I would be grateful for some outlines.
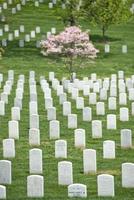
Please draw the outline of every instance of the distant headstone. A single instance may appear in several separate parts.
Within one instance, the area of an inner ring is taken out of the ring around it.
[[[38,25],[35,29],[35,30],[38,35],[41,31],[40,27]]]
[[[9,32],[9,25],[7,24],[4,25],[4,30],[5,32]]]
[[[8,36],[8,41],[13,41],[13,33],[9,33]]]
[[[39,7],[39,1],[35,1],[34,5],[36,6],[34,7]]]
[[[41,46],[40,41],[36,41],[36,48],[40,48]]]
[[[31,32],[31,38],[35,38],[36,36],[35,31],[33,29]]]
[[[128,52],[127,45],[122,45],[122,53],[126,54]]]
[[[25,36],[25,42],[30,42],[30,36],[31,35],[27,34]]]
[[[48,6],[49,6],[50,9],[54,8],[53,7],[53,3],[51,1]]]
[[[2,43],[1,41],[2,47],[6,47],[7,45],[7,40],[6,39],[2,39]]]
[[[17,11],[21,11],[21,4],[17,4],[16,7]]]
[[[105,53],[110,53],[110,45],[109,44],[105,44],[105,50],[104,48]]]
[[[20,30],[19,28],[20,33],[24,33],[25,32],[25,28],[24,25],[20,25]]]
[[[25,40],[19,40],[19,46],[20,48],[24,48],[24,44],[25,46],[24,41]]]
[[[19,30],[14,30],[14,37],[19,37]]]
[[[54,27],[51,28],[51,33],[54,34],[56,34],[56,28]]]

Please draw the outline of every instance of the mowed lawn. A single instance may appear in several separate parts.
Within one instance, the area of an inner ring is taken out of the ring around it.
[[[23,108],[21,113],[20,130],[20,139],[16,143],[16,155],[15,159],[12,159],[12,184],[7,187],[7,199],[12,200],[27,200],[26,181],[29,174],[29,150],[33,147],[30,147],[28,142],[29,126],[29,92],[28,79],[30,70],[34,70],[36,75],[40,121],[41,143],[40,147],[43,151],[43,174],[45,182],[45,197],[42,199],[51,200],[67,200],[67,186],[58,186],[57,171],[58,162],[64,159],[55,159],[54,154],[54,141],[49,141],[49,124],[47,120],[47,114],[44,105],[44,99],[39,82],[39,77],[43,75],[48,79],[48,75],[49,71],[54,71],[57,78],[68,77],[68,72],[65,67],[64,62],[61,58],[44,58],[40,53],[40,49],[35,49],[35,40],[32,41],[26,44],[25,48],[19,48],[18,45],[19,38],[9,44],[5,49],[5,54],[2,60],[0,60],[0,73],[4,73],[4,82],[7,78],[7,71],[12,68],[15,72],[15,80],[12,92],[9,98],[9,102],[6,106],[6,114],[4,117],[0,117],[0,159],[3,159],[2,142],[3,139],[8,138],[8,121],[11,120],[11,108],[14,104],[14,100],[17,80],[19,74],[25,74],[25,84],[23,104]],[[97,117],[95,110],[95,106],[91,106],[93,109],[93,119],[98,119],[102,120],[103,126],[103,139],[92,139],[91,132],[91,123],[82,121],[82,110],[76,110],[75,101],[74,102],[68,94],[68,100],[72,102],[72,113],[78,114],[78,128],[84,128],[86,131],[86,148],[92,148],[97,150],[97,174],[107,173],[115,176],[115,199],[120,200],[125,200],[134,199],[134,189],[125,189],[121,187],[121,164],[125,162],[134,162],[134,149],[126,150],[122,150],[120,146],[120,130],[124,128],[130,128],[134,133],[134,118],[130,113],[130,118],[129,122],[119,122],[119,105],[116,107],[118,108],[116,112],[108,110],[107,100],[105,103],[106,107],[106,114],[113,113],[117,114],[117,131],[110,131],[106,129],[106,117]],[[93,72],[97,73],[98,77],[107,77],[119,70],[124,70],[127,78],[133,74],[134,74],[134,24],[133,20],[123,25],[112,26],[107,33],[108,39],[111,46],[111,54],[104,54],[104,44],[101,37],[101,32],[97,27],[93,27],[82,19],[80,24],[84,30],[87,28],[91,30],[91,38],[97,48],[99,48],[100,52],[97,59],[93,61],[88,60],[84,60],[85,69],[78,68],[77,72],[78,78],[82,78],[84,76],[89,76]],[[37,26],[37,25],[41,27],[41,34],[37,36],[37,40],[41,40],[41,35],[45,35],[47,31],[50,31],[51,27],[57,27],[57,32],[63,29],[63,25],[58,16],[55,16],[53,10],[49,10],[47,4],[42,5],[38,8],[35,8],[33,2],[28,2],[26,6],[19,12],[15,15],[11,15],[11,11],[7,10],[4,12],[7,17],[7,23],[9,24],[11,32],[15,29],[18,29],[21,24],[25,25],[27,34]],[[55,91],[53,91],[54,106],[57,108],[57,118],[60,122],[61,128],[61,139],[66,139],[68,146],[68,156],[67,160],[72,162],[73,166],[74,183],[82,183],[87,185],[88,191],[88,199],[94,200],[99,199],[104,199],[108,200],[113,198],[101,198],[97,197],[97,175],[84,175],[83,170],[83,154],[82,150],[74,148],[74,131],[67,129],[67,118],[62,116],[62,109]],[[112,160],[104,160],[102,152],[103,141],[108,139],[116,141],[116,159]],[[121,48],[123,44],[128,44],[128,54],[121,54]],[[85,101],[85,106],[89,106],[88,99],[86,96]],[[128,105],[129,111],[131,111],[131,105],[129,102]],[[4,83],[3,83],[0,91],[2,92]],[[25,35],[20,35],[21,40]]]

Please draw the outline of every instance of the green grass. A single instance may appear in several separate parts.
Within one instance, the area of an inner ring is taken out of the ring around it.
[[[29,173],[29,163],[28,156],[30,147],[28,143],[29,121],[29,114],[28,109],[29,97],[28,80],[29,70],[35,70],[37,83],[39,112],[40,118],[41,144],[40,148],[43,150],[43,174],[45,181],[45,197],[42,199],[51,200],[67,200],[67,187],[58,186],[57,175],[57,166],[59,159],[54,159],[54,141],[49,141],[49,124],[46,117],[46,112],[44,108],[44,102],[43,95],[39,83],[39,79],[40,75],[44,75],[47,79],[49,71],[54,71],[59,79],[63,77],[68,76],[68,72],[64,65],[64,63],[60,58],[56,59],[44,58],[40,53],[40,49],[36,49],[34,40],[27,44],[25,48],[18,48],[18,39],[10,43],[6,49],[5,47],[5,54],[2,60],[0,60],[0,72],[4,74],[4,80],[7,80],[7,71],[11,69],[15,70],[15,83],[11,94],[9,98],[9,103],[6,107],[6,114],[4,117],[0,117],[0,159],[3,159],[2,152],[2,139],[7,138],[8,136],[8,122],[11,118],[11,109],[15,95],[16,84],[19,74],[25,74],[26,80],[24,92],[23,109],[21,113],[20,130],[20,137],[19,141],[16,141],[16,158],[12,160],[12,168],[13,180],[11,185],[7,187],[7,199],[12,200],[26,200],[26,180]],[[134,118],[130,115],[130,121],[126,123],[119,122],[119,105],[116,112],[109,112],[106,104],[106,113],[116,113],[118,120],[117,131],[110,131],[106,129],[106,117],[97,117],[95,111],[95,106],[92,106],[93,110],[93,119],[101,119],[103,122],[103,139],[92,139],[91,134],[91,123],[82,122],[82,111],[76,110],[74,102],[69,95],[68,100],[72,102],[72,112],[78,114],[78,128],[84,128],[86,131],[86,148],[92,148],[97,150],[97,174],[104,173],[108,173],[115,176],[115,191],[116,195],[114,199],[119,200],[125,200],[134,199],[134,189],[125,189],[121,187],[121,163],[126,162],[134,162],[133,149],[129,150],[121,150],[120,145],[120,128],[127,128],[134,129]],[[89,60],[84,61],[85,67],[84,69],[78,69],[78,77],[89,76],[92,72],[96,72],[99,77],[109,76],[113,73],[117,73],[118,70],[124,70],[127,77],[134,74],[134,66],[133,62],[134,48],[134,41],[133,37],[134,23],[131,21],[124,25],[112,26],[107,33],[107,35],[110,39],[109,43],[111,44],[111,54],[105,55],[103,49],[104,45],[101,41],[101,33],[99,29],[91,26],[85,22],[81,21],[82,29],[91,28],[91,38],[100,51],[98,58],[92,62]],[[68,156],[67,160],[72,161],[73,165],[74,184],[76,182],[86,184],[88,189],[88,199],[94,200],[99,199],[104,199],[108,200],[113,198],[101,198],[97,197],[97,188],[96,175],[83,175],[82,151],[78,149],[74,148],[74,130],[67,130],[67,118],[62,116],[62,108],[59,104],[59,99],[53,91],[54,105],[57,109],[57,118],[60,122],[61,126],[61,139],[66,139],[68,144]],[[4,11],[11,29],[11,31],[18,28],[20,24],[24,24],[26,28],[27,33],[38,25],[41,26],[42,33],[38,35],[38,39],[49,30],[53,26],[57,27],[57,31],[63,30],[63,26],[58,17],[54,16],[53,11],[48,9],[48,5],[42,5],[38,8],[34,7],[32,2],[30,2],[21,10],[24,10],[12,16],[10,10]],[[116,160],[105,160],[102,156],[102,147],[103,141],[108,139],[115,140],[116,144]],[[121,54],[121,47],[124,43],[128,45],[128,54]],[[85,105],[88,106],[88,99],[85,97]],[[23,33],[20,38],[24,37]],[[130,104],[128,104],[129,110],[130,108]],[[4,26],[1,23],[0,26]]]

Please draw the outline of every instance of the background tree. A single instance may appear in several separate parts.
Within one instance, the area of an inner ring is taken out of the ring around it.
[[[41,41],[42,53],[44,56],[53,55],[51,56],[56,55],[61,57],[64,58],[66,65],[67,68],[71,77],[74,71],[74,67],[76,59],[81,58],[90,58],[92,59],[97,57],[97,53],[99,52],[94,46],[89,39],[89,36],[87,32],[82,32],[80,28],[75,26],[71,26],[66,28],[65,29],[65,30],[57,35],[52,35],[47,38],[47,40]],[[81,67],[79,64],[77,67]]]
[[[59,17],[60,15],[60,17],[62,20],[65,26],[70,25],[68,26],[73,26],[77,24],[78,19],[80,15],[80,12],[82,0],[59,0],[56,7],[56,12]],[[62,6],[62,10],[61,8]]]
[[[100,27],[102,31],[103,39],[105,38],[106,31],[108,30],[109,26],[111,26],[113,24],[118,24],[127,21],[130,16],[131,16],[130,7],[130,2],[126,0],[88,0],[84,0],[83,3],[83,12],[87,19]]]

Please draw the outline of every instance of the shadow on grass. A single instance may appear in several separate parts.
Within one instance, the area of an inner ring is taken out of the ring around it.
[[[91,41],[95,42],[99,43],[97,42],[102,43],[111,42],[120,41],[123,39],[119,38],[118,38],[106,36],[105,37],[104,39],[102,35],[100,35],[94,34],[96,35],[92,35],[90,36],[91,40]]]

